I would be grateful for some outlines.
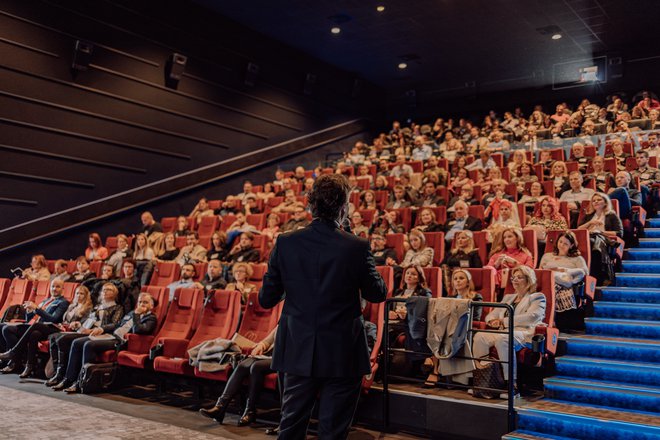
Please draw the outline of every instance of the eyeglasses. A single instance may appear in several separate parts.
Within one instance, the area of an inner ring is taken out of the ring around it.
[[[513,280],[517,281],[526,280],[526,277],[523,275],[515,275],[511,277],[512,282]]]

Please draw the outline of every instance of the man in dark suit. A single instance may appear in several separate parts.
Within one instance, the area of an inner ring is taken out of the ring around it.
[[[272,368],[284,374],[280,439],[304,439],[314,402],[319,398],[319,438],[346,439],[357,404],[363,375],[370,373],[369,349],[361,315],[361,297],[372,302],[383,302],[386,297],[386,285],[377,270],[367,241],[341,230],[340,226],[347,217],[350,186],[344,175],[332,174],[317,178],[309,198],[309,203],[314,220],[307,228],[279,236],[270,256],[269,266],[259,296],[261,307],[272,308],[286,297],[276,336]]]
[[[450,244],[454,237],[455,233],[463,230],[480,231],[483,227],[482,221],[480,219],[468,215],[468,204],[462,200],[460,200],[455,203],[454,207],[455,209],[453,218],[446,223],[445,228],[445,238]]]

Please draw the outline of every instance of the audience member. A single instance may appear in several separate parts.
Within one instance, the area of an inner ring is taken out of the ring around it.
[[[493,267],[497,270],[496,277],[496,283],[503,288],[506,284],[511,269],[516,268],[522,265],[533,268],[533,259],[529,250],[525,247],[521,230],[514,227],[505,227],[500,234],[495,235],[492,248],[490,254],[490,258],[487,265]]]
[[[32,255],[30,267],[23,269],[22,273],[22,277],[30,281],[48,281],[51,275],[48,269],[48,265],[45,256],[41,254]]]
[[[226,290],[233,290],[241,293],[241,303],[246,305],[250,293],[257,291],[257,286],[249,281],[253,274],[253,269],[251,265],[245,262],[236,262],[232,268],[232,274],[234,281],[226,285]]]
[[[426,245],[426,238],[423,232],[414,229],[408,234],[408,238],[410,245],[410,249],[407,251],[401,264],[402,267],[416,266],[425,267],[431,267],[433,262],[434,249]]]
[[[108,252],[107,248],[103,247],[102,244],[100,235],[97,233],[93,233],[88,236],[89,241],[89,245],[85,251],[85,257],[89,260],[100,260],[102,261],[108,258]]]
[[[190,232],[186,237],[186,245],[182,247],[175,261],[180,265],[187,263],[198,263],[206,261],[207,250],[199,244],[199,237],[197,232]]]
[[[191,263],[184,263],[181,267],[180,275],[180,279],[169,284],[167,287],[169,290],[169,296],[168,303],[172,301],[174,298],[176,290],[180,288],[191,288],[195,286],[194,278],[196,277],[196,271],[195,266]]]

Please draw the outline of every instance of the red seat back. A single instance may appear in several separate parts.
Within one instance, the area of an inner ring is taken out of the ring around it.
[[[3,316],[7,308],[11,305],[21,304],[28,300],[29,297],[32,292],[32,282],[21,278],[14,278],[11,283],[8,291],[4,303],[0,309],[0,317]]]
[[[70,302],[72,302],[74,298],[75,294],[75,291],[79,285],[79,283],[71,282],[64,282],[63,294],[62,296]]]
[[[264,214],[249,214],[251,215],[247,215],[246,220],[248,224],[253,225],[256,229],[260,231],[265,228],[266,224],[266,215]]]
[[[394,272],[392,266],[377,266],[376,268],[385,282],[387,289],[387,298],[390,298],[392,296],[394,289]]]
[[[485,217],[485,207],[482,205],[470,205],[468,208],[468,215],[479,219],[483,222]]]
[[[90,271],[94,273],[96,277],[100,277],[102,268],[103,262],[99,260],[95,260],[90,262]]]
[[[5,301],[6,297],[11,285],[11,280],[7,278],[0,278],[0,307],[2,307]]]
[[[198,226],[198,230],[197,230],[199,237],[210,237],[218,229],[219,223],[219,218],[215,215],[206,216],[202,217]]]
[[[157,318],[158,325],[162,324],[165,316],[169,307],[169,290],[167,287],[153,286],[142,286],[141,292],[150,294],[155,301],[155,305],[152,311]]]
[[[158,343],[159,339],[164,338],[189,339],[198,322],[204,294],[202,290],[191,288],[180,288],[175,291],[174,297],[169,306],[165,320],[157,336],[154,340],[154,344]]]
[[[424,235],[426,239],[426,245],[434,249],[433,265],[439,267],[444,258],[445,252],[445,236],[444,232],[425,232]]]
[[[404,246],[403,248],[404,240],[404,233],[398,233],[394,234],[386,234],[386,247],[393,248],[395,251],[399,262],[403,261],[404,255]]]
[[[158,262],[152,276],[149,284],[153,286],[166,286],[175,281],[179,279],[180,271],[180,266],[175,262]]]
[[[442,270],[438,267],[430,267],[428,268],[423,268],[424,274],[428,287],[431,291],[434,298],[439,298],[443,296],[442,283]]]
[[[209,300],[206,304],[198,327],[188,345],[189,349],[203,342],[219,338],[226,339],[230,339],[237,330],[239,322],[241,310],[241,295],[239,291],[215,290]]]
[[[283,302],[281,302],[275,307],[271,309],[265,309],[261,307],[258,301],[258,292],[251,292],[248,299],[238,333],[244,337],[254,342],[258,342],[262,340],[274,329],[278,322],[282,310]]]
[[[523,230],[523,241],[525,246],[530,252],[532,256],[533,262],[533,267],[537,267],[538,255],[538,246],[537,235],[535,230]]]
[[[390,209],[387,211],[393,211],[397,212],[397,222],[403,226],[406,231],[410,231],[411,226],[412,222],[412,213],[411,208],[399,208],[397,209]]]
[[[161,224],[163,231],[163,233],[173,232],[176,228],[177,217],[163,217],[161,220]]]
[[[251,267],[252,267],[253,273],[251,277],[250,278],[251,281],[262,281],[268,267],[267,263],[250,263]]]
[[[49,297],[50,287],[50,281],[34,281],[32,287],[31,292],[29,296],[29,300],[39,305],[41,302]]]
[[[468,268],[467,271],[471,274],[473,282],[475,286],[475,290],[481,294],[484,302],[497,302],[496,289],[496,271],[492,268]],[[486,316],[489,312],[491,308],[485,307],[482,311],[482,318]]]
[[[194,281],[200,282],[204,277],[206,274],[208,266],[208,262],[203,262],[201,263],[196,263],[194,264],[195,270],[195,274]]]

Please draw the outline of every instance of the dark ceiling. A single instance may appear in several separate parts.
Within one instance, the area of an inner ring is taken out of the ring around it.
[[[660,55],[660,50],[653,35],[657,34],[660,14],[660,0],[434,0],[387,1],[363,0],[316,1],[304,0],[277,1],[269,0],[194,0],[199,3],[265,35],[306,52],[326,62],[352,72],[391,91],[422,87],[428,94],[479,85],[480,89],[503,90],[511,88],[537,87],[552,83],[553,64],[605,55],[610,58],[625,57],[624,61]],[[551,40],[551,26],[558,26],[563,37],[558,40]],[[333,36],[329,29],[339,25],[341,33]],[[399,70],[397,64],[407,62],[407,69]],[[375,10],[378,5],[386,6],[382,13]]]

